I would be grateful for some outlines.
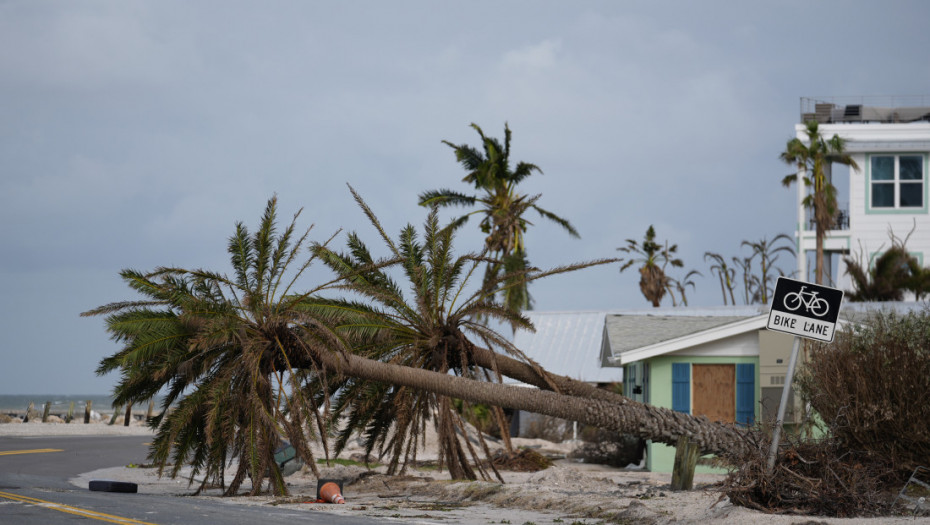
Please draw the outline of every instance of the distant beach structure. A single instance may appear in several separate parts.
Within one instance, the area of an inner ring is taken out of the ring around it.
[[[97,413],[113,413],[113,398],[109,395],[72,395],[50,394],[29,394],[27,395],[0,395],[0,413],[21,417],[25,415],[30,403],[34,404],[33,409],[41,415],[47,402],[51,402],[49,414],[63,417],[69,410],[73,401],[74,405],[74,416],[82,418],[87,401],[92,401],[92,409]],[[132,407],[133,414],[145,414],[148,408],[148,403]],[[160,406],[160,399],[155,399],[155,406],[156,412]]]

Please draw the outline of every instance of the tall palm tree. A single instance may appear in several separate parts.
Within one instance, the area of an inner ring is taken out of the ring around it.
[[[719,254],[711,252],[705,252],[704,257],[705,262],[710,257],[715,263],[710,266],[711,273],[717,273],[720,282],[724,305],[727,305],[727,291],[729,291],[730,299],[730,304],[735,305],[734,288],[735,285],[734,280],[736,270],[728,266],[724,257]]]
[[[782,184],[787,187],[798,180],[799,175],[804,172],[803,181],[812,190],[802,202],[807,209],[812,209],[816,226],[816,254],[815,271],[817,284],[823,284],[824,262],[824,251],[823,246],[826,232],[833,228],[837,212],[836,189],[828,178],[827,170],[832,163],[839,163],[858,170],[859,166],[845,150],[845,141],[836,134],[828,140],[821,135],[816,121],[809,121],[806,126],[807,142],[797,138],[789,140],[784,151],[780,155],[780,159],[786,163],[796,165],[798,173],[790,174],[783,178]]]
[[[621,273],[635,264],[641,264],[639,269],[640,277],[640,289],[646,299],[652,303],[653,307],[658,307],[670,287],[671,281],[665,271],[668,266],[683,268],[683,261],[675,257],[677,250],[677,245],[669,245],[667,240],[664,245],[657,242],[654,228],[651,224],[646,232],[642,245],[633,239],[626,239],[627,245],[616,250],[635,255],[624,263],[620,269]]]
[[[787,252],[795,256],[794,248],[789,244],[777,245],[781,240],[791,244],[791,238],[784,233],[776,235],[771,241],[764,237],[757,242],[742,241],[741,246],[749,246],[752,251],[751,259],[758,257],[760,265],[760,271],[756,293],[760,302],[766,305],[771,296],[769,291],[773,290],[775,277],[772,270],[777,270],[779,275],[783,275],[782,271],[775,266],[780,252]]]
[[[524,237],[528,225],[532,224],[524,215],[527,210],[533,209],[542,217],[559,225],[573,237],[580,237],[574,227],[566,220],[538,206],[539,194],[532,196],[518,193],[517,185],[535,172],[542,174],[542,170],[534,164],[521,162],[512,167],[510,160],[511,131],[506,123],[504,142],[485,135],[479,126],[472,122],[471,127],[478,133],[481,140],[480,150],[466,144],[457,145],[448,141],[442,141],[454,150],[456,159],[468,171],[462,181],[472,185],[479,194],[468,195],[448,189],[426,191],[419,196],[419,204],[426,207],[447,206],[480,207],[454,220],[455,229],[465,224],[471,215],[481,214],[480,230],[486,235],[485,244],[493,261],[486,264],[484,282],[487,288],[502,274],[514,275],[509,285],[500,289],[505,304],[516,310],[532,309],[532,301],[526,281],[521,281],[517,276],[529,267]]]
[[[309,229],[301,235],[296,229],[297,215],[281,233],[276,230],[276,197],[268,202],[258,230],[253,234],[240,222],[227,247],[233,270],[232,276],[210,271],[160,267],[149,274],[127,269],[120,273],[124,281],[146,299],[112,303],[86,312],[81,315],[106,315],[107,328],[114,339],[124,344],[123,349],[102,361],[97,374],[120,370],[123,375],[115,390],[115,403],[130,403],[152,398],[166,388],[163,411],[149,422],[157,431],[150,454],[161,475],[170,466],[169,475],[176,476],[185,463],[193,466],[192,476],[202,477],[201,489],[211,481],[224,486],[226,466],[233,460],[239,461],[235,474],[225,493],[236,494],[247,475],[252,477],[252,494],[257,494],[267,476],[275,494],[288,492],[273,454],[285,437],[312,469],[317,470],[308,443],[308,422],[323,430],[323,417],[301,388],[310,369],[300,369],[309,342],[320,338],[301,333],[314,324],[299,308],[314,291],[295,294],[293,287],[313,258],[291,268],[305,247]]]
[[[501,373],[491,364],[476,357],[477,346],[496,349],[532,367],[538,367],[503,336],[477,319],[489,319],[531,330],[529,320],[507,304],[494,301],[498,291],[518,279],[524,281],[615,261],[604,260],[561,267],[547,273],[532,269],[513,274],[494,275],[480,287],[469,287],[469,279],[479,265],[496,262],[483,254],[453,254],[454,227],[439,225],[437,208],[433,207],[420,238],[411,224],[404,228],[396,241],[389,237],[363,199],[349,188],[388,248],[389,256],[378,261],[355,233],[349,235],[348,253],[339,253],[322,246],[315,252],[342,280],[338,288],[364,298],[362,302],[340,299],[318,302],[313,307],[318,314],[327,315],[341,336],[361,355],[381,361],[484,381],[500,381]],[[348,418],[337,443],[337,453],[353,434],[363,427],[367,452],[379,447],[379,454],[390,454],[388,473],[395,473],[413,461],[427,421],[434,419],[440,446],[440,463],[447,466],[454,479],[475,479],[474,464],[482,477],[488,478],[470,441],[458,437],[466,435],[464,423],[450,398],[420,391],[386,386],[374,387],[369,382],[348,378],[338,388],[337,412]],[[506,443],[510,440],[500,406],[491,407]],[[408,286],[400,286],[390,275],[396,264]],[[487,448],[479,433],[479,443],[486,453]],[[390,261],[390,267],[378,262]]]

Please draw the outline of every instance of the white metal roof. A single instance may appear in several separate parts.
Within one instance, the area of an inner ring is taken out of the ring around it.
[[[766,305],[699,307],[655,308],[638,310],[525,312],[536,328],[536,332],[520,331],[515,335],[514,342],[517,347],[547,370],[582,381],[604,383],[622,381],[622,364],[678,350],[685,347],[764,327],[770,306]],[[904,313],[930,308],[927,302],[844,303],[840,315],[840,323],[864,321],[873,312],[880,310]]]
[[[594,383],[622,382],[622,369],[613,367],[605,368],[601,366],[601,352],[604,341],[604,326],[605,312],[578,311],[576,312],[525,312],[536,328],[536,332],[518,331],[514,338],[514,343],[518,348],[548,371],[582,381]]]

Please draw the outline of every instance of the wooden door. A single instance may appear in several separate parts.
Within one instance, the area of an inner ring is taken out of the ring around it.
[[[704,415],[713,421],[735,422],[735,364],[693,364],[692,369],[692,386],[693,400],[692,409],[695,416]]]

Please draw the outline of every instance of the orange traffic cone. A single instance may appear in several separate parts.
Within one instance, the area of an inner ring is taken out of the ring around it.
[[[327,503],[340,504],[345,504],[345,499],[342,497],[340,484],[332,481],[327,481],[320,486],[318,490],[319,500]]]

